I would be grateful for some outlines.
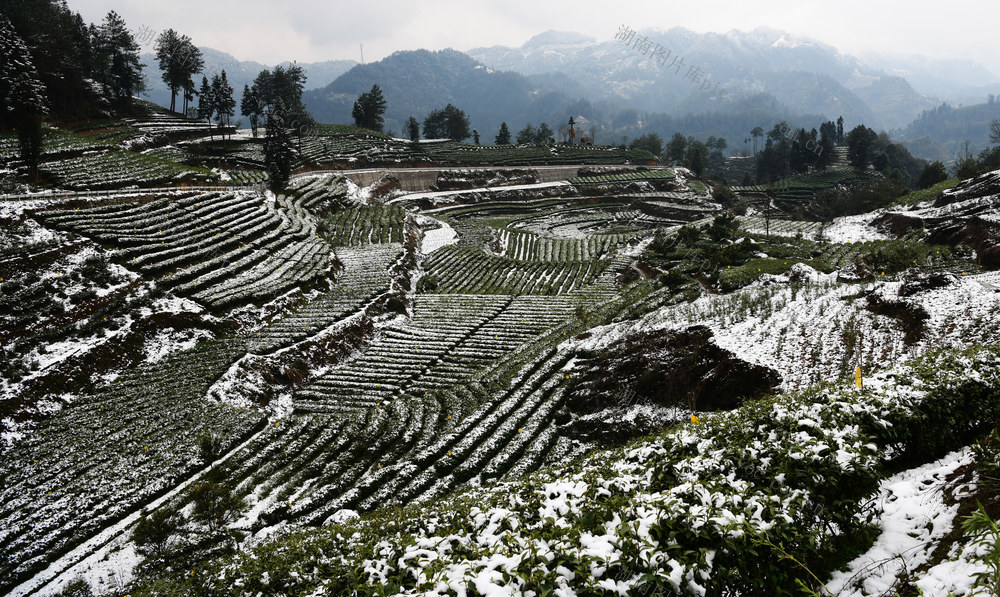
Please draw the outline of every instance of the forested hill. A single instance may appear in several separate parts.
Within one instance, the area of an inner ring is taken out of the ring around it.
[[[387,102],[385,128],[399,134],[405,121],[412,115],[420,121],[431,111],[451,103],[462,109],[469,115],[472,125],[486,137],[493,135],[504,120],[514,127],[516,123],[548,121],[552,126],[569,116],[570,98],[518,73],[490,70],[461,52],[449,49],[435,52],[424,50],[397,52],[376,63],[356,66],[324,88],[307,92],[303,97],[307,108],[319,122],[350,122],[353,103],[360,94],[369,90],[375,84],[380,86]]]
[[[975,153],[990,146],[989,134],[991,121],[1000,118],[1000,101],[991,95],[985,103],[956,108],[946,103],[923,113],[909,125],[902,130],[900,137],[908,143],[924,138],[934,139],[949,155],[956,156],[964,151],[965,142],[968,141],[970,151]]]

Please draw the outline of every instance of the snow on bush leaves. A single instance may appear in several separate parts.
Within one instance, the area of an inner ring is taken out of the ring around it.
[[[708,417],[622,449],[599,453],[581,461],[538,473],[525,480],[484,487],[436,502],[383,510],[360,520],[279,539],[233,559],[212,561],[174,580],[161,580],[139,590],[148,595],[246,594],[269,593],[329,595],[425,594],[541,595],[642,594],[670,595],[743,594],[795,594],[798,580],[808,584],[812,578],[802,566],[823,574],[851,534],[861,530],[874,512],[867,498],[875,492],[885,464],[921,458],[968,440],[967,432],[996,416],[1000,378],[1000,348],[986,348],[958,353],[939,353],[869,379],[864,392],[830,386],[750,403],[735,411]]]

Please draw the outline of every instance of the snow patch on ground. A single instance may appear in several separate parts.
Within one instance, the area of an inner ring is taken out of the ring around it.
[[[985,572],[986,568],[980,563],[972,561],[975,557],[984,555],[985,549],[972,544],[967,544],[955,553],[951,554],[949,559],[934,566],[922,574],[913,584],[927,595],[951,595],[959,596],[972,594],[973,589],[974,575],[980,572]]]
[[[429,254],[441,248],[455,243],[459,240],[456,231],[448,224],[439,220],[425,216],[420,215],[416,216],[417,223],[425,229],[421,247],[421,253],[425,255]]]
[[[168,294],[155,300],[152,306],[152,312],[159,312],[178,314],[188,312],[201,313],[205,310],[200,304],[189,299],[177,296],[172,294]]]
[[[348,178],[345,178],[344,182],[345,182],[347,189],[347,198],[356,203],[366,204],[370,202],[373,190],[373,186],[361,187]]]
[[[643,239],[634,245],[630,243],[625,245],[619,252],[619,254],[630,257],[640,257],[654,241],[655,237],[650,236],[650,237]]]
[[[824,229],[824,239],[832,243],[842,243],[869,242],[879,240],[887,240],[891,238],[870,225],[875,218],[883,214],[882,210],[860,215],[839,217],[835,219],[832,224]]]
[[[146,340],[144,347],[145,359],[148,364],[157,362],[166,356],[175,352],[194,348],[198,342],[213,338],[212,334],[205,330],[184,330],[179,332],[171,328],[165,328],[158,331],[156,335]]]
[[[389,201],[390,204],[398,202],[425,199],[433,201],[437,203],[441,200],[457,195],[475,193],[484,193],[500,189],[504,191],[532,190],[563,186],[568,186],[570,183],[563,181],[493,187],[483,187],[471,189],[446,191],[411,193],[398,197]],[[432,209],[424,213],[431,213]]]
[[[782,377],[781,390],[802,389],[816,383],[835,380],[861,366],[866,375],[874,368],[884,369],[936,349],[1000,343],[1000,330],[991,324],[1000,308],[1000,294],[972,277],[956,277],[954,284],[908,297],[907,301],[924,309],[928,314],[924,338],[911,346],[905,346],[903,332],[898,322],[866,310],[866,298],[851,298],[864,291],[871,291],[889,300],[898,300],[899,281],[846,285],[835,283],[835,275],[822,274],[804,266],[796,266],[790,273],[809,282],[801,286],[788,284],[789,274],[763,277],[752,285],[727,295],[705,295],[692,302],[666,306],[637,320],[595,328],[589,338],[581,341],[571,340],[569,344],[584,350],[599,350],[630,334],[661,330],[685,329],[694,325],[707,325],[714,333],[714,342],[746,362],[775,369]]]
[[[952,453],[937,461],[898,474],[882,482],[878,499],[882,513],[878,522],[882,532],[868,551],[848,564],[846,571],[836,572],[826,587],[835,595],[842,597],[861,597],[891,594],[899,577],[909,576],[928,561],[938,541],[952,529],[959,505],[945,505],[944,492],[944,480],[959,468],[973,462],[972,450],[964,449]],[[970,571],[961,566],[937,566],[934,578],[927,578],[925,584],[935,587],[927,594],[944,595],[949,591],[959,590],[963,594],[971,589]],[[959,573],[950,577],[948,572]]]

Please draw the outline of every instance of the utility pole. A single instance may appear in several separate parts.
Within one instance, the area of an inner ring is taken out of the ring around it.
[[[365,64],[363,52],[363,42],[361,45],[360,43],[361,62],[362,66],[363,65]]]

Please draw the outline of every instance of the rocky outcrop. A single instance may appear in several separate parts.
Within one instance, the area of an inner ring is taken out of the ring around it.
[[[976,251],[976,263],[987,269],[1000,269],[1000,171],[994,171],[964,181],[955,187],[945,191],[932,204],[905,211],[890,211],[873,220],[872,225],[884,232],[900,236],[922,228],[926,231],[926,241],[933,244],[965,245]]]
[[[615,342],[596,354],[583,355],[577,380],[567,397],[567,408],[579,415],[590,415],[604,411],[621,412],[634,406],[643,405],[701,411],[734,409],[744,401],[774,392],[781,380],[779,374],[768,368],[747,363],[714,343],[712,330],[704,326],[694,326],[683,330],[657,331],[631,335]],[[633,437],[630,428],[608,428],[599,422],[604,418],[583,416],[567,426],[566,431],[577,438],[613,443]],[[657,421],[648,421],[632,430],[637,434],[649,433],[648,427]],[[659,421],[661,426],[670,421]]]

